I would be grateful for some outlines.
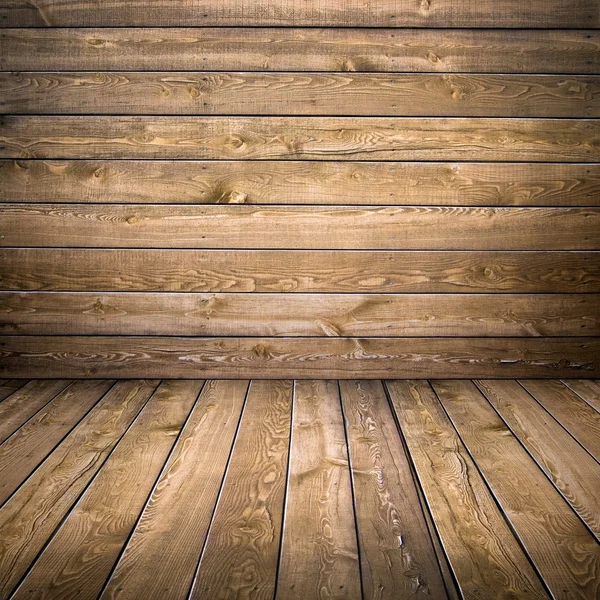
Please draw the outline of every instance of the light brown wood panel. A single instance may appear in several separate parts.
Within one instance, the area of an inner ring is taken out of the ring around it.
[[[357,600],[361,597],[358,550],[348,457],[337,381],[295,381],[287,497],[276,594],[278,600],[321,598],[341,600]]]
[[[284,497],[287,474],[292,402],[292,381],[252,381],[250,387],[238,434],[216,509],[198,567],[194,584],[189,596],[191,600],[214,598],[250,597],[256,600],[272,600],[274,596],[283,519]]]
[[[562,426],[525,390],[515,381],[477,380],[476,384],[514,434],[525,447],[558,490],[600,541],[600,509],[598,505],[598,489],[600,489],[600,466]]]
[[[564,380],[563,383],[599,412],[600,412],[600,383],[592,380]]]
[[[0,113],[17,114],[238,115],[406,116],[519,117],[600,117],[600,76],[424,74],[361,74],[189,72],[36,72],[0,73]]]
[[[316,207],[199,206],[52,204],[2,204],[0,208],[0,245],[4,247],[39,247],[237,249],[433,250],[600,250],[600,208],[522,208],[436,207]]]
[[[510,31],[483,29],[350,29],[345,22],[343,28],[193,28],[123,28],[120,21],[117,28],[93,28],[3,29],[0,33],[0,68],[4,71],[51,70],[147,70],[272,71],[344,72],[459,72],[597,74],[600,51],[600,34],[594,30],[516,30]]]
[[[573,27],[600,27],[600,17],[597,3],[592,0],[572,0],[568,3],[559,0],[525,3],[514,0],[465,0],[459,4],[448,0],[429,1],[417,3],[407,0],[380,0],[374,4],[355,0],[343,3],[338,0],[303,1],[290,0],[283,3],[276,0],[205,0],[200,3],[187,0],[119,0],[98,4],[83,0],[65,2],[61,0],[47,0],[41,5],[24,0],[5,0],[0,7],[0,26],[39,27],[100,26],[207,25],[252,26],[269,25],[393,27]]]
[[[600,120],[551,119],[335,117],[220,117],[76,116],[4,116],[0,117],[0,158],[28,158],[211,159],[228,160],[232,159],[393,160],[429,160],[444,161],[461,160],[547,162],[598,162],[600,158]]]
[[[186,598],[191,586],[226,467],[248,387],[248,381],[212,381],[206,383],[152,492],[137,524],[101,596],[105,600],[118,597],[123,600],[145,598],[149,599]],[[149,573],[152,578],[152,586],[148,585]]]
[[[600,206],[600,164],[464,163],[290,161],[121,161],[85,160],[0,160],[0,202],[25,202],[187,204],[234,204],[413,205],[515,206]]]
[[[158,382],[146,381],[124,381],[116,383],[98,404],[0,510],[0,539],[4,540],[0,557],[0,598],[7,599],[71,507],[99,470],[110,453],[142,408],[156,386]]]
[[[377,381],[339,381],[349,449],[358,534],[361,554],[360,559],[364,599],[390,600],[401,598],[435,598],[441,600],[448,597],[425,518],[419,509],[420,505],[408,458],[405,452],[394,421],[382,383]]]
[[[151,250],[0,249],[0,290],[107,291],[245,292],[402,293],[492,293],[499,292],[522,293],[600,293],[600,252],[414,252],[317,251]]]
[[[76,426],[96,404],[101,397],[108,391],[114,382],[100,380],[76,381],[51,401],[38,412],[0,446],[0,506],[7,500],[52,451]]]
[[[455,294],[433,295],[411,294],[270,294],[118,293],[58,292],[0,292],[0,333],[10,335],[162,335],[333,337],[483,336],[531,337],[546,336],[600,336],[600,294]]]
[[[156,478],[203,385],[203,381],[168,381],[161,384],[114,450],[98,475],[90,485],[37,559],[12,598],[27,598],[96,600],[133,527]]]
[[[586,598],[592,600],[600,596],[600,547],[593,536],[556,490],[474,385],[468,381],[431,381],[432,385],[446,412],[514,530],[554,598],[559,599]]]
[[[464,599],[497,598],[501,587],[504,598],[548,598],[547,594],[519,544],[512,534],[484,481],[428,383],[424,381],[391,381],[386,384],[394,410],[400,425],[443,545]]]
[[[31,380],[0,404],[0,444],[5,440],[56,396],[64,390],[73,382],[69,380]]]
[[[535,397],[542,406],[563,425],[596,460],[600,462],[600,414],[582,399],[558,381],[545,381],[523,380],[519,382],[527,391]]]
[[[600,377],[600,338],[459,338],[309,338],[231,337],[215,338],[130,336],[126,337],[34,336],[0,336],[0,377],[8,375],[36,377],[53,377],[60,372],[63,377],[106,377],[125,378],[155,376],[159,373],[166,378],[191,378],[206,377],[246,378],[260,373],[263,379],[293,378],[312,379],[316,375],[325,378],[355,378],[358,372],[362,378],[466,378],[477,377],[492,378],[533,377],[537,378],[576,377]]]

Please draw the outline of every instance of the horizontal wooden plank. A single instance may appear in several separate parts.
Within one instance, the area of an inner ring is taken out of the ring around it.
[[[600,294],[553,294],[543,295],[513,294],[476,295],[314,294],[230,294],[146,293],[0,292],[0,333],[28,335],[177,335],[236,336],[342,336],[372,337],[453,336],[600,336]]]
[[[553,162],[600,162],[600,120],[459,118],[295,117],[258,117],[38,116],[4,116],[0,117],[0,158],[109,158],[233,159],[392,160],[455,160]]]
[[[434,293],[441,292],[467,293],[490,292],[535,293],[600,293],[600,252],[446,252],[286,251],[134,250],[0,249],[0,290],[91,291],[260,292]]]
[[[506,338],[380,338],[372,339],[350,338],[234,338],[158,337],[0,336],[0,377],[69,378],[108,377],[136,378],[150,376],[165,378],[249,378],[276,379],[293,377],[297,379],[328,378],[424,378],[428,376],[441,378],[582,377],[598,377],[600,373],[600,338],[515,338],[508,342]]]
[[[464,0],[458,4],[450,0],[427,1],[416,3],[409,0],[380,0],[376,2],[327,0],[313,1],[289,0],[284,3],[273,0],[207,0],[192,2],[188,0],[121,0],[91,4],[86,0],[45,0],[42,6],[27,0],[4,0],[0,6],[0,24],[5,27],[128,26],[226,25],[230,26],[293,25],[299,26],[436,27],[600,27],[600,17],[597,3],[592,0],[546,0],[542,3],[513,0]]]
[[[600,76],[556,75],[384,74],[344,73],[346,74],[198,72],[17,72],[0,74],[0,113],[21,114],[214,115],[403,116],[523,117],[600,117]]]
[[[0,68],[4,71],[51,70],[173,70],[246,71],[382,72],[566,73],[578,74],[596,74],[600,51],[600,33],[593,30],[517,30],[511,31],[467,29],[377,29],[211,28],[118,28],[3,29],[0,33]],[[0,16],[0,26],[8,24]],[[95,3],[93,13],[100,8]]]
[[[225,248],[389,250],[600,250],[600,208],[554,208],[400,207],[326,207],[198,206],[54,204],[2,204],[0,208],[0,247],[164,248],[191,248],[214,249]]]
[[[600,164],[468,163],[265,161],[159,161],[66,160],[0,160],[0,202],[137,203],[160,204],[256,204],[391,205],[534,206],[600,206]]]

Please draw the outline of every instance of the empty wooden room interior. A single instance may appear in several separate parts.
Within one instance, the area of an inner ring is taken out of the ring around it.
[[[588,0],[0,0],[0,600],[335,600],[600,600],[600,1]]]

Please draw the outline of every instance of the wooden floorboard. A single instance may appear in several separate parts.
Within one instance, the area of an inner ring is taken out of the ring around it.
[[[600,466],[588,451],[594,424],[597,381],[476,380],[390,381],[341,380],[196,380],[155,381],[21,380],[21,388],[0,405],[13,432],[0,446],[1,481],[15,489],[0,508],[0,599],[76,600],[157,598],[207,600],[244,597],[265,600],[441,598],[468,600],[544,598],[594,600],[599,596],[600,542]]]
[[[600,414],[578,396],[559,381],[541,381],[528,380],[519,382],[559,422],[596,460],[600,462]]]

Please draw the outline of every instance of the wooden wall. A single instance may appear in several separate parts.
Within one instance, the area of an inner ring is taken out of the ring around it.
[[[84,0],[1,0],[0,5],[0,377],[396,377],[600,377],[600,4],[595,0],[351,0],[110,0],[95,3]]]

